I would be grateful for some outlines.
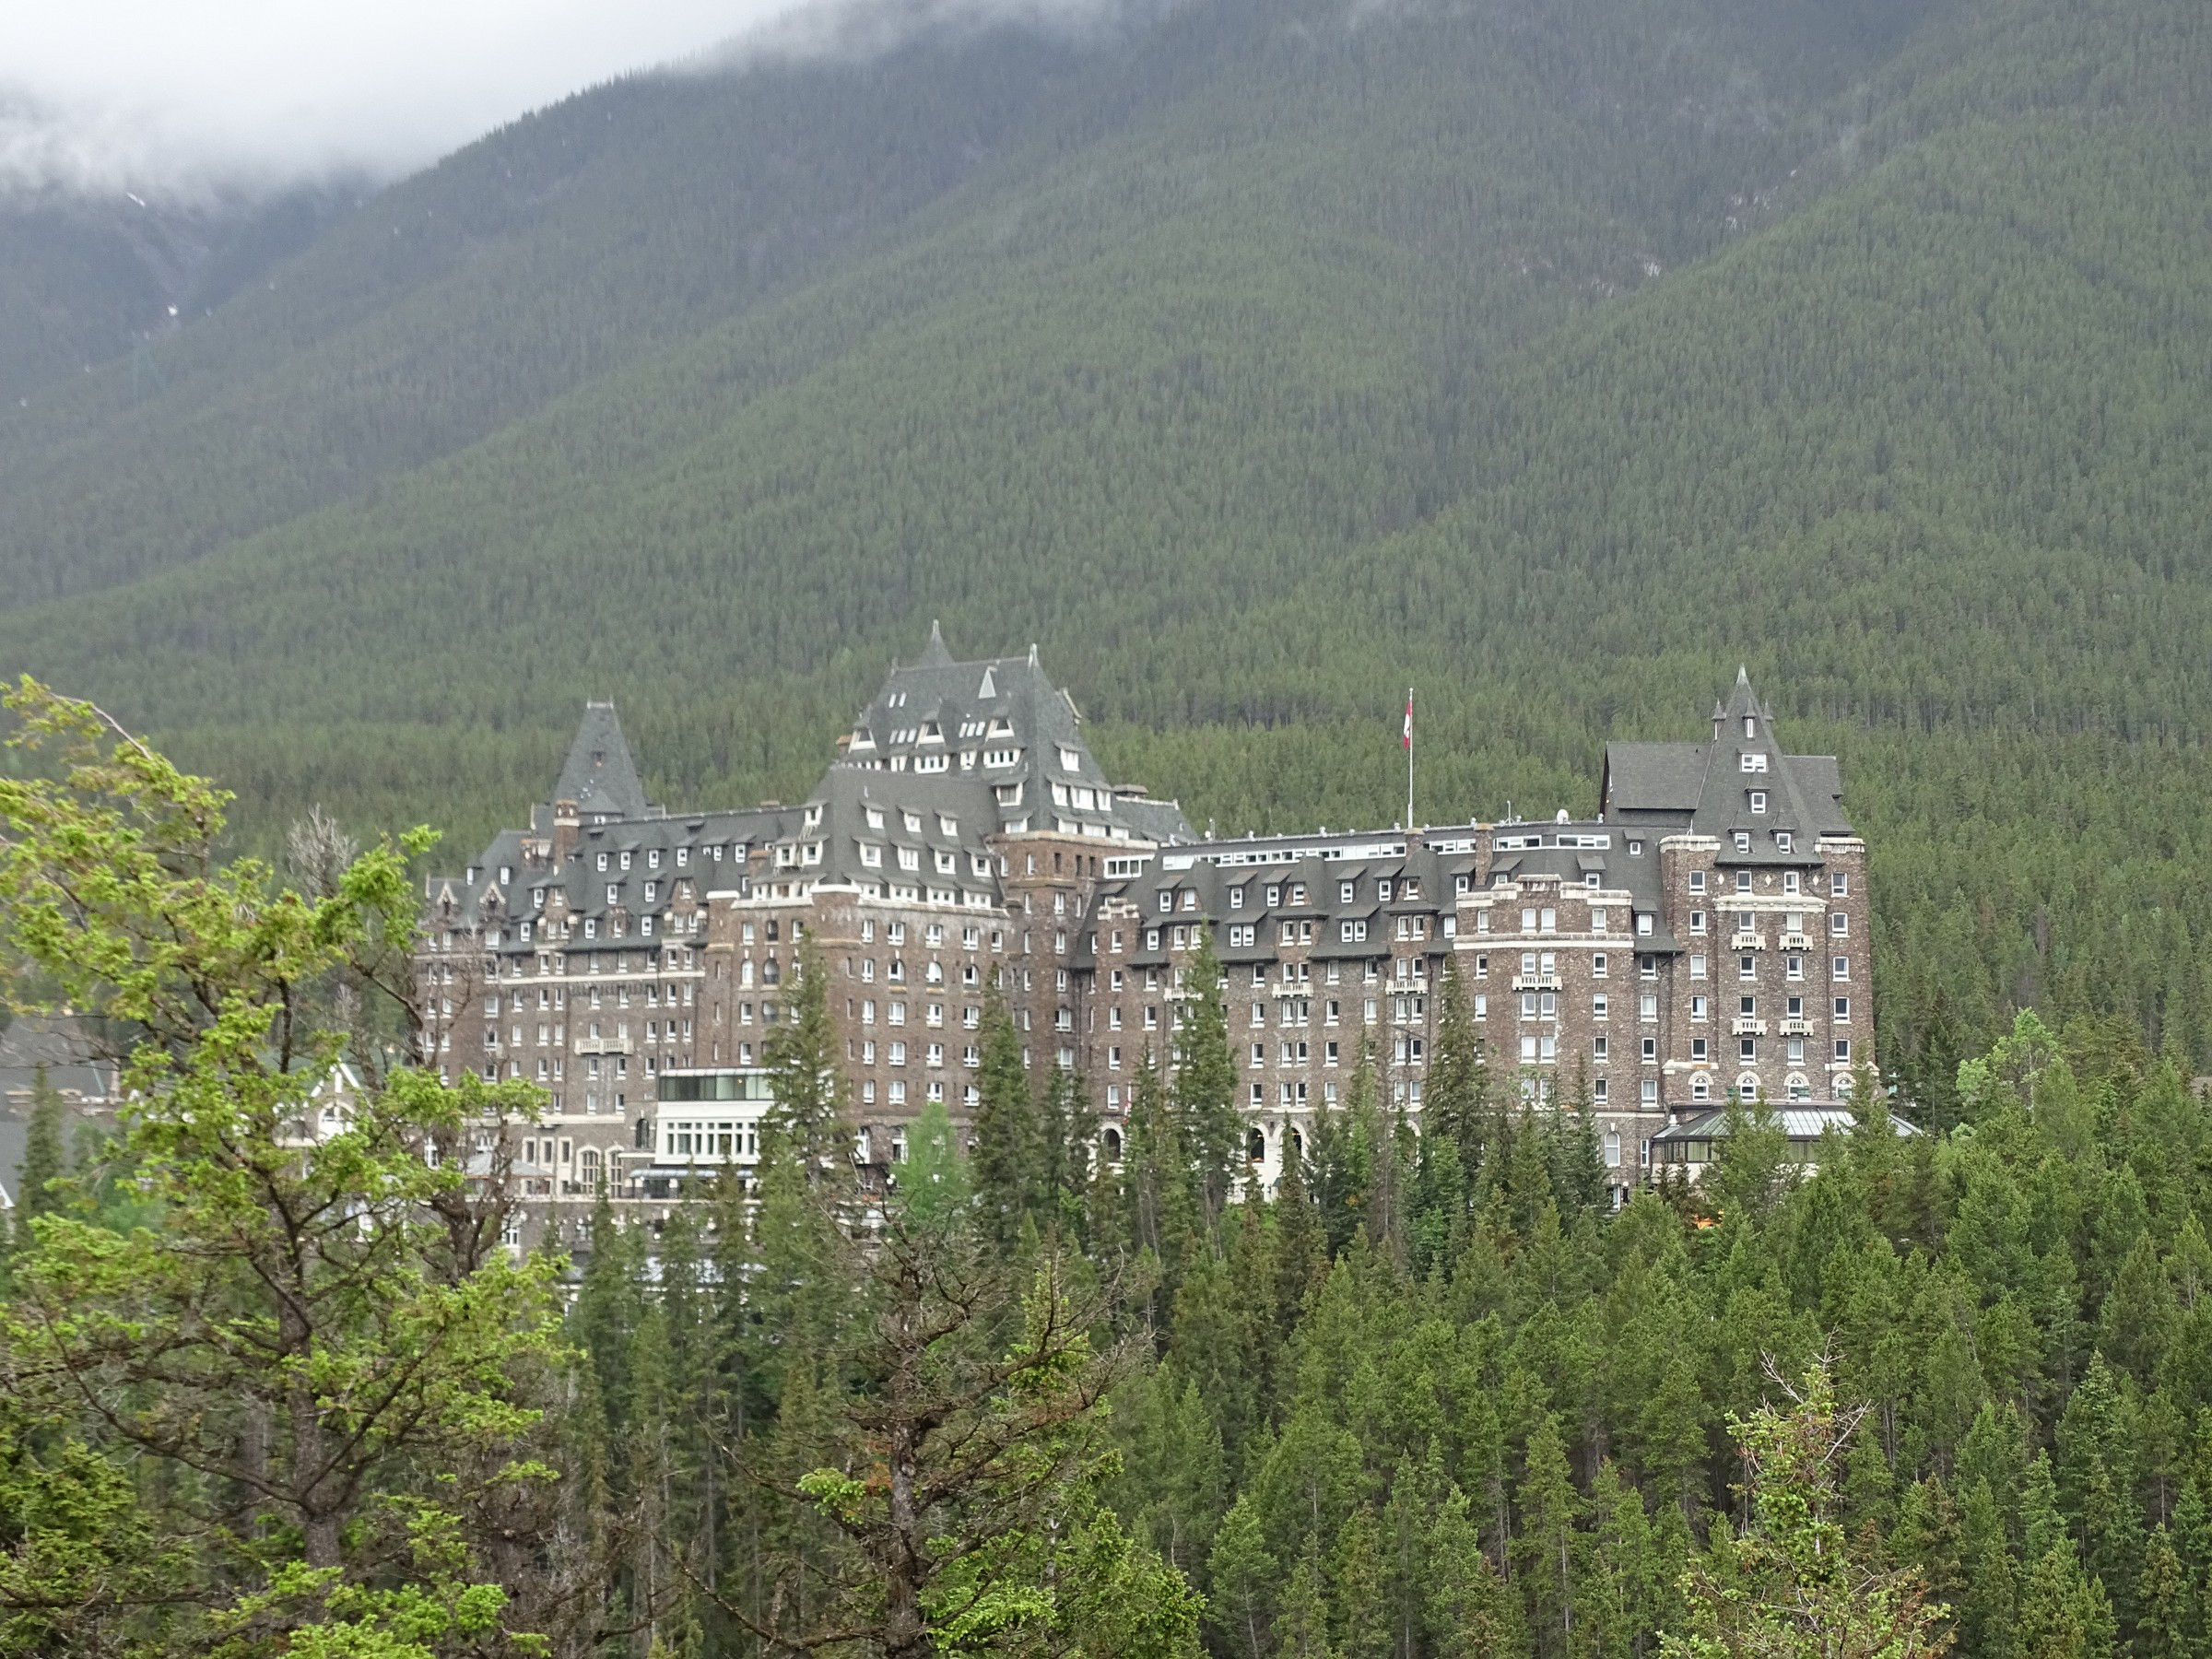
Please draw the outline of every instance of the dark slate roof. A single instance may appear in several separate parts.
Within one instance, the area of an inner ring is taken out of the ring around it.
[[[1103,882],[1097,891],[1090,928],[1135,929],[1127,959],[1135,966],[1165,959],[1163,954],[1141,949],[1147,929],[1202,920],[1216,924],[1216,950],[1225,962],[1272,959],[1277,950],[1274,929],[1285,919],[1316,922],[1311,953],[1317,959],[1388,956],[1394,943],[1389,916],[1405,912],[1453,916],[1458,900],[1454,877],[1473,862],[1457,845],[1476,832],[1457,830],[1426,832],[1452,849],[1395,830],[1202,841],[1161,849],[1135,876]],[[1230,947],[1219,928],[1231,923],[1255,926],[1252,947]],[[1098,909],[1117,901],[1135,906],[1135,918],[1118,922],[1096,920]],[[1366,940],[1341,941],[1338,924],[1359,920],[1371,923]],[[1427,935],[1426,948],[1430,954],[1447,954],[1453,947],[1436,925]],[[1419,898],[1406,901],[1403,884],[1409,878],[1419,882]],[[1390,878],[1394,896],[1384,910],[1377,884]],[[1159,910],[1161,892],[1174,894],[1172,910]],[[1195,893],[1197,909],[1184,909],[1182,894]],[[1230,894],[1239,889],[1242,901],[1232,910]],[[1293,898],[1293,884],[1304,885],[1303,900]],[[1268,887],[1280,889],[1270,903]]]
[[[594,815],[626,818],[641,817],[647,810],[646,797],[612,702],[590,701],[554,787],[553,801],[573,801],[587,822]]]
[[[1027,656],[956,662],[935,625],[920,662],[892,668],[875,699],[855,719],[843,763],[898,775],[972,779],[993,787],[997,828],[1097,835],[1102,839],[1162,841],[1193,839],[1174,803],[1136,803],[1115,791],[1081,735],[1082,715],[1071,697],[1045,677],[1033,645]],[[991,758],[1011,753],[1011,762],[994,765]]]
[[[1600,814],[1611,823],[1648,827],[1657,833],[1682,830],[1728,841],[1739,830],[1752,835],[1752,854],[1760,862],[1807,863],[1819,835],[1853,833],[1842,806],[1840,765],[1833,756],[1794,756],[1783,753],[1775,740],[1771,710],[1759,700],[1742,669],[1727,700],[1714,704],[1712,739],[1706,743],[1613,743],[1606,745]],[[1792,853],[1780,853],[1776,831],[1793,836]],[[1763,814],[1749,810],[1754,790],[1767,796]],[[1747,755],[1761,760],[1762,771],[1745,771]],[[1747,716],[1752,721],[1752,735],[1744,735]]]

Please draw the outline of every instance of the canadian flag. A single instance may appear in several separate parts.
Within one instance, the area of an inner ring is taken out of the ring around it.
[[[1403,731],[1403,747],[1406,751],[1410,751],[1413,733],[1413,701],[1412,693],[1409,689],[1405,714]]]

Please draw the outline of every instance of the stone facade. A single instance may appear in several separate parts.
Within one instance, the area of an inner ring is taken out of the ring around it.
[[[1255,1177],[1270,1186],[1310,1116],[1338,1102],[1366,1042],[1389,1096],[1418,1122],[1445,961],[1455,959],[1494,1072],[1535,1105],[1590,1100],[1620,1193],[1641,1179],[1668,1118],[1743,1094],[1832,1105],[1873,1045],[1865,849],[1844,818],[1833,759],[1783,755],[1747,680],[1713,711],[1710,743],[1610,745],[1596,818],[1226,841],[1198,840],[1174,806],[1108,782],[1082,739],[1077,708],[1030,657],[957,664],[935,637],[921,664],[893,671],[806,803],[677,815],[647,805],[610,706],[590,707],[551,800],[456,877],[430,880],[422,959],[437,1063],[543,1085],[550,1112],[511,1147],[537,1232],[572,1230],[603,1185],[623,1206],[665,1207],[700,1165],[750,1165],[764,1112],[763,1047],[785,1016],[801,944],[818,948],[866,1167],[898,1162],[912,1119],[936,1100],[959,1122],[974,1103],[985,996],[1001,989],[1033,1075],[1057,1065],[1080,1075],[1099,1113],[1102,1154],[1117,1157],[1136,1075],[1171,1055],[1203,929],[1219,959]]]

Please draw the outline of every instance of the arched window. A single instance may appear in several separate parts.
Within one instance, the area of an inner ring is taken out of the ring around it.
[[[1739,1100],[1747,1104],[1752,1103],[1760,1098],[1760,1084],[1757,1074],[1747,1072],[1740,1075],[1736,1081],[1736,1093]]]
[[[1808,1100],[1812,1096],[1806,1077],[1801,1074],[1791,1074],[1786,1080],[1788,1098],[1794,1101]]]
[[[588,1147],[582,1149],[580,1157],[580,1171],[582,1182],[588,1188],[596,1189],[600,1183],[602,1176],[602,1157],[598,1149]]]
[[[1832,1085],[1834,1093],[1839,1099],[1847,1097],[1853,1092],[1853,1077],[1848,1074],[1840,1074],[1835,1077]]]
[[[1109,1164],[1119,1164],[1123,1159],[1123,1141],[1121,1132],[1114,1127],[1108,1127],[1103,1132],[1101,1143],[1104,1158]]]
[[[1302,1135],[1296,1127],[1286,1127],[1285,1134],[1286,1157],[1294,1159],[1302,1157]]]
[[[1691,1098],[1694,1102],[1708,1102],[1711,1098],[1711,1078],[1706,1073],[1694,1074],[1691,1079]]]
[[[1264,1161],[1266,1154],[1265,1139],[1264,1130],[1256,1126],[1248,1130],[1246,1153],[1249,1161],[1256,1164]]]

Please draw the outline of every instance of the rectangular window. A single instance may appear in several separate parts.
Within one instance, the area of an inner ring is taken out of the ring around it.
[[[1739,977],[1743,980],[1749,981],[1756,979],[1756,956],[1746,954],[1739,958]]]
[[[1693,935],[1702,935],[1706,931],[1706,912],[1701,910],[1692,910],[1688,915],[1688,932]]]
[[[1834,999],[1833,1007],[1833,1015],[1836,1021],[1844,1022],[1850,1020],[1850,1000],[1848,996],[1839,996]]]
[[[1848,935],[1848,917],[1846,912],[1839,911],[1831,913],[1830,920],[1830,932],[1832,936],[1842,937]]]
[[[1700,994],[1690,998],[1690,1018],[1697,1022],[1704,1022],[1708,1018],[1709,1006],[1706,998]]]
[[[1739,1042],[1739,1056],[1742,1061],[1747,1063],[1755,1061],[1757,1056],[1757,1039],[1753,1037],[1743,1037]]]
[[[1835,897],[1847,897],[1850,891],[1848,872],[1831,872],[1830,880],[1830,894]]]
[[[1694,1037],[1690,1043],[1690,1057],[1693,1063],[1702,1064],[1707,1061],[1709,1053],[1708,1039],[1701,1037]]]
[[[1658,1102],[1658,1085],[1656,1079],[1648,1078],[1641,1081],[1640,1094],[1641,1104],[1647,1109],[1655,1108]]]
[[[1767,809],[1767,796],[1764,791],[1750,791],[1749,795],[1749,811],[1755,815],[1763,815]]]
[[[1533,1034],[1520,1038],[1520,1059],[1524,1064],[1535,1064],[1536,1056],[1536,1039]]]
[[[1848,957],[1839,956],[1831,959],[1831,979],[1838,981],[1847,981],[1850,976],[1850,962]]]
[[[1688,959],[1689,967],[1688,971],[1691,979],[1704,979],[1706,975],[1706,958],[1701,954],[1692,954]]]
[[[1592,959],[1592,978],[1602,979],[1607,977],[1608,959],[1606,952],[1595,952]]]
[[[1849,1064],[1851,1060],[1851,1041],[1846,1038],[1839,1038],[1834,1041],[1834,1058],[1838,1064]]]
[[[1785,959],[1785,978],[1790,981],[1802,981],[1804,974],[1804,957],[1794,955]]]
[[[1605,1062],[1608,1057],[1608,1038],[1604,1035],[1598,1035],[1593,1038],[1593,1058],[1598,1062]]]
[[[1606,994],[1600,994],[1594,996],[1592,1006],[1594,1020],[1604,1021],[1608,1018],[1608,1000]]]
[[[1701,895],[1706,891],[1706,873],[1700,869],[1689,872],[1688,881],[1688,889],[1691,894]]]

